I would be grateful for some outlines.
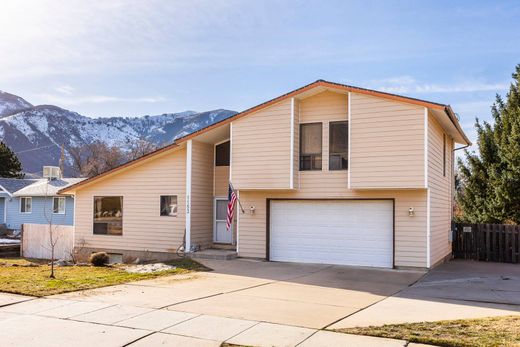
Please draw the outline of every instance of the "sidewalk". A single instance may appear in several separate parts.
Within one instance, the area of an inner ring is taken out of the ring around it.
[[[9,329],[0,329],[0,340],[3,346],[44,346],[69,345],[90,347],[94,345],[113,346],[151,346],[155,345],[170,346],[199,346],[218,347],[224,342],[240,345],[259,346],[303,346],[307,347],[330,346],[407,346],[406,341],[351,335],[294,326],[192,313],[165,309],[158,310],[132,306],[47,298],[37,299],[18,297],[19,300],[30,300],[11,304],[0,308],[0,324]],[[16,302],[15,297],[0,294],[0,298],[4,297]]]

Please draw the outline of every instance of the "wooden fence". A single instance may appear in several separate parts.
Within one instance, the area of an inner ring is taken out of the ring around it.
[[[22,231],[21,253],[23,257],[41,259],[51,259],[51,247],[50,243],[51,237],[49,225],[43,224],[23,224]],[[73,249],[73,226],[57,225],[52,225],[52,239],[57,241],[54,250],[55,255],[54,258],[58,260],[59,259],[71,260],[71,253]]]
[[[454,231],[453,238],[453,254],[455,258],[464,259],[470,259],[484,261],[512,263],[520,263],[520,225],[490,224],[475,224],[471,225],[465,224],[457,224]]]

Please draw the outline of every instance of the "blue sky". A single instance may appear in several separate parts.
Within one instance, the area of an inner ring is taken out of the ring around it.
[[[22,96],[34,104],[54,104],[92,117],[122,115],[135,116],[188,110],[231,109],[239,111],[318,79],[324,79],[452,104],[469,136],[474,138],[474,118],[489,119],[489,109],[496,93],[506,94],[514,66],[520,62],[520,1],[254,1],[250,0],[202,1],[19,1],[3,0],[0,5],[0,89]]]

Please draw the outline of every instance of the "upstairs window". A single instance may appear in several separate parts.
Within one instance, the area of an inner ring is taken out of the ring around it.
[[[32,198],[30,197],[21,197],[20,200],[20,212],[23,213],[31,213],[32,211]]]
[[[329,170],[346,170],[348,167],[348,121],[340,121],[338,122],[331,122],[329,125]]]
[[[216,146],[215,151],[215,166],[229,166],[230,164],[230,141],[228,141],[223,143]]]
[[[94,229],[92,233],[102,235],[122,235],[123,207],[123,196],[112,196],[104,197],[94,197],[94,217],[93,215]]]
[[[65,214],[65,197],[54,197],[53,200],[53,214]]]
[[[300,125],[300,171],[313,170],[322,170],[322,123],[309,123]]]

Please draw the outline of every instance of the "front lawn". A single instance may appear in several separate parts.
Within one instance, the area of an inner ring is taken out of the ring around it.
[[[95,288],[154,278],[161,276],[188,273],[186,272],[208,270],[200,264],[190,259],[182,259],[166,263],[177,267],[174,269],[150,273],[130,273],[117,266],[98,267],[88,266],[65,266],[55,267],[55,279],[49,278],[50,266],[46,262],[17,258],[0,258],[0,292],[5,292],[35,296],[42,296]]]
[[[451,320],[447,321],[414,323],[386,325],[378,327],[349,328],[338,330],[341,332],[353,334],[383,337],[406,340],[412,342],[422,343],[448,347],[477,347],[520,346],[520,315],[516,316],[510,316],[474,319]]]

